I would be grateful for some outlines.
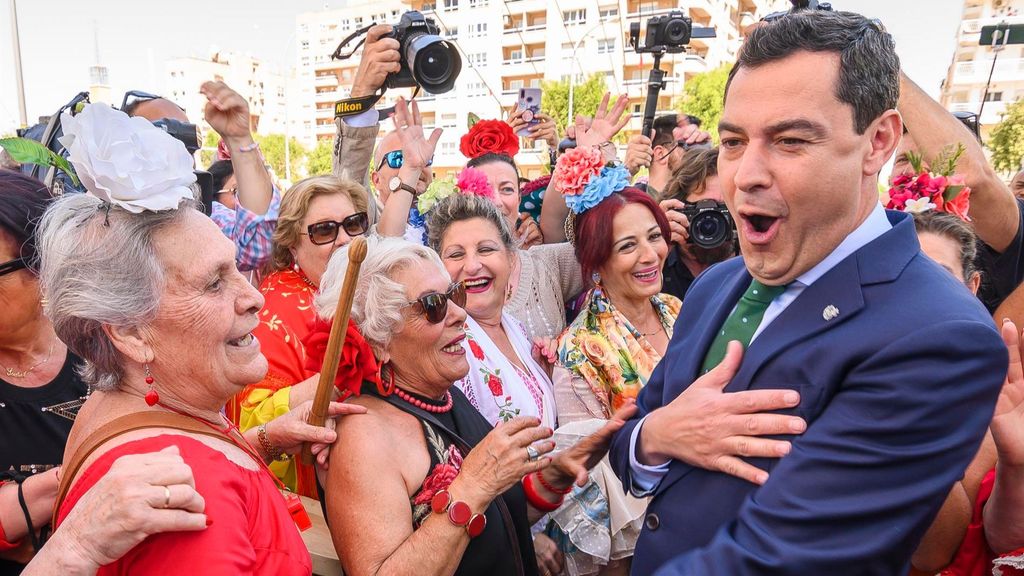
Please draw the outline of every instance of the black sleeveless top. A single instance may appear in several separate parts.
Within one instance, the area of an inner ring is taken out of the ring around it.
[[[455,576],[539,576],[527,512],[527,502],[521,484],[517,484],[493,501],[486,510],[487,524],[482,534],[470,540]],[[450,390],[453,397],[452,411],[440,414],[426,412],[393,396],[381,397],[373,385],[363,387],[363,393],[373,395],[414,416],[421,422],[431,460],[430,472],[425,482],[435,473],[450,474],[450,470],[438,470],[437,465],[451,465],[469,453],[492,429],[490,423],[470,404],[461,391],[453,386]],[[415,504],[423,491],[423,486],[409,501],[413,508],[414,528],[419,526],[431,513],[429,498]],[[323,489],[318,485],[323,506]]]

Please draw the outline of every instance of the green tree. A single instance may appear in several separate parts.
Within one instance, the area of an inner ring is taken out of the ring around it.
[[[988,146],[991,151],[991,159],[993,167],[998,171],[1009,174],[1015,172],[1021,168],[1021,163],[1024,158],[1024,100],[1018,100],[1007,107],[1000,122],[993,130],[989,139]]]
[[[333,139],[322,139],[317,142],[316,148],[309,152],[307,159],[307,171],[310,176],[328,174],[332,173]]]
[[[271,134],[267,135],[257,135],[253,137],[259,144],[265,160],[278,179],[286,177],[285,162],[285,137],[280,134]],[[292,180],[297,180],[301,175],[306,162],[306,158],[309,153],[305,147],[294,138],[290,138],[290,164]]]
[[[542,81],[543,96],[542,101],[542,110],[553,117],[558,128],[560,138],[564,136],[567,124],[569,108],[568,104],[569,86],[568,80]],[[604,75],[598,73],[591,76],[581,83],[576,83],[573,88],[573,116],[583,115],[592,117],[596,112],[603,96],[608,90]]]
[[[728,77],[729,65],[724,65],[716,69],[696,75],[684,84],[683,95],[678,101],[676,108],[682,112],[693,115],[701,119],[702,123],[702,128],[710,132],[715,143],[718,143],[717,125],[720,119],[724,102],[725,85]]]
[[[200,153],[200,169],[208,168],[214,161],[216,157],[216,149],[220,141],[220,136],[213,129],[206,129]]]

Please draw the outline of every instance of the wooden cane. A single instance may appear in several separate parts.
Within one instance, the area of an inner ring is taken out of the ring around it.
[[[364,237],[358,236],[348,245],[348,256],[349,260],[343,284],[337,304],[312,407],[307,421],[310,425],[320,427],[324,426],[332,394],[340,356],[345,339],[356,285],[362,264],[367,254],[367,245]],[[313,457],[310,443],[304,443],[302,451],[302,462],[307,465],[313,465]]]

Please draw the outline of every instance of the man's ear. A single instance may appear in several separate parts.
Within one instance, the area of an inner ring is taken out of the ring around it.
[[[125,327],[117,327],[103,324],[102,329],[117,350],[126,357],[139,364],[144,364],[152,362],[154,354],[148,338],[143,328],[136,325]]]
[[[890,109],[874,120],[868,127],[865,132],[868,137],[868,148],[864,160],[863,173],[868,176],[876,176],[885,164],[892,156],[902,137],[902,119],[896,109]]]

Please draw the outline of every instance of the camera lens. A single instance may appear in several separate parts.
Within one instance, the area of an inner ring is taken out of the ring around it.
[[[701,212],[693,218],[690,224],[690,235],[694,244],[706,249],[717,248],[726,242],[731,236],[731,225],[723,214],[715,210],[707,210]]]
[[[407,44],[406,59],[411,66],[413,76],[418,84],[429,93],[436,94],[447,92],[453,89],[455,81],[461,70],[461,59],[455,46],[435,35],[421,34],[409,39]]]
[[[665,30],[665,44],[671,46],[678,46],[683,45],[689,42],[691,30],[691,26],[686,20],[679,18],[671,19],[666,25]]]

